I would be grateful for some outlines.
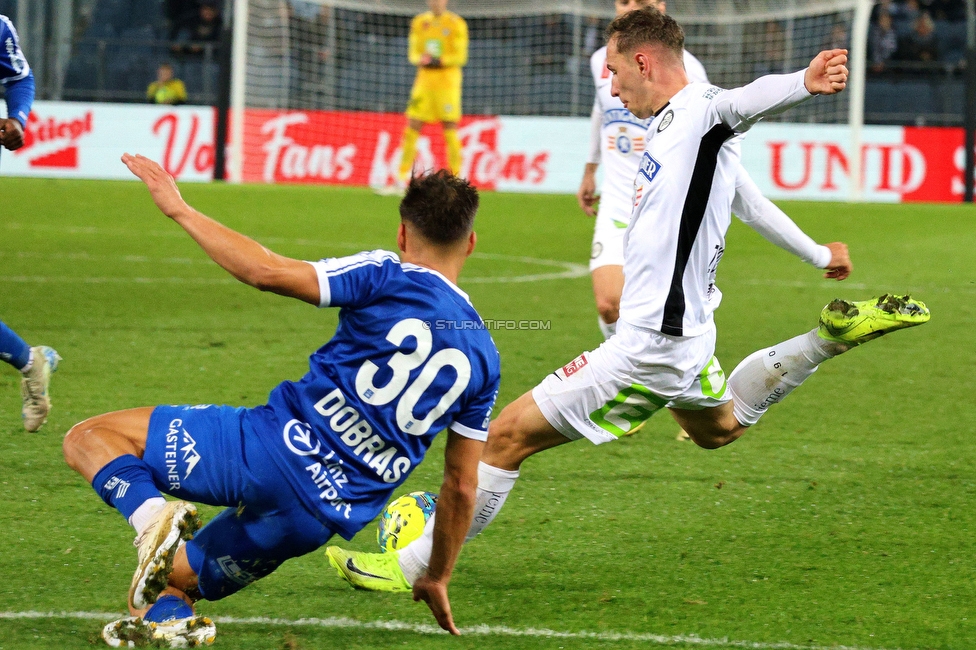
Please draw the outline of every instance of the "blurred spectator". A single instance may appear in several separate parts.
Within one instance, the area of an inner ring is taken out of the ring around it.
[[[836,22],[832,28],[829,36],[825,42],[823,49],[827,50],[840,49],[848,49],[848,34],[846,25],[841,22]]]
[[[179,28],[177,38],[179,40],[189,41],[191,45],[179,45],[173,47],[174,52],[193,54],[203,54],[204,48],[200,43],[218,43],[221,36],[222,24],[220,10],[216,0],[202,0],[194,17],[188,20]]]
[[[166,0],[164,6],[164,15],[168,26],[167,33],[168,40],[176,40],[181,30],[187,27],[188,24],[194,21],[199,11],[199,4],[198,0]]]
[[[936,20],[952,21],[956,22],[965,20],[965,0],[921,0],[923,9],[929,12],[932,17]]]
[[[148,86],[146,96],[149,101],[157,104],[178,105],[187,102],[187,94],[184,83],[179,79],[175,78],[172,64],[164,63],[158,67],[156,80]]]
[[[763,32],[759,37],[762,44],[762,53],[754,67],[754,76],[761,76],[769,74],[776,74],[784,72],[784,63],[786,55],[786,36],[780,21],[768,21],[765,25]]]
[[[897,12],[891,14],[893,18],[896,22],[902,22],[906,24],[914,25],[922,14],[918,0],[906,0],[902,3],[896,3]]]
[[[894,58],[902,61],[919,62],[933,62],[939,59],[939,50],[937,36],[935,32],[933,19],[926,13],[921,13],[914,22],[912,31],[900,39]]]
[[[893,26],[893,22],[890,13],[882,12],[878,17],[877,23],[871,25],[869,36],[869,52],[870,68],[872,72],[877,73],[884,71],[886,64],[896,53],[898,46],[898,39],[897,34]]]

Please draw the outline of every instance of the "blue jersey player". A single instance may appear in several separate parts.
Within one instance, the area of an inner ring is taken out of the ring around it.
[[[266,405],[250,408],[207,405],[131,409],[94,417],[73,427],[64,440],[65,459],[136,529],[139,563],[129,594],[130,617],[107,625],[102,635],[111,645],[128,640],[194,645],[213,641],[213,622],[193,612],[194,601],[220,599],[273,572],[282,562],[315,550],[336,534],[348,539],[372,520],[424,456],[436,434],[447,428],[444,477],[436,521],[472,521],[479,461],[499,383],[499,355],[476,310],[455,282],[476,241],[472,226],[479,201],[476,189],[446,171],[412,180],[401,205],[398,244],[402,255],[378,251],[309,263],[280,256],[189,207],[182,199],[172,177],[146,157],[125,155],[122,160],[147,186],[158,208],[185,229],[212,259],[243,283],[320,306],[341,308],[335,336],[309,358],[309,371],[300,381],[285,381],[272,390]],[[432,566],[427,576],[433,592],[445,594],[454,563]],[[228,507],[199,531],[195,508],[189,501]],[[439,546],[457,552],[465,535],[444,536],[435,531]],[[181,500],[164,501],[161,492]]]
[[[0,144],[10,150],[19,149],[24,143],[24,132],[35,94],[34,76],[21,50],[17,32],[13,24],[7,16],[0,15],[0,84],[4,85],[7,110],[7,118],[0,121]]]
[[[0,320],[0,360],[4,361],[22,373],[21,389],[23,400],[22,416],[24,428],[32,432],[37,431],[45,422],[51,407],[48,391],[50,376],[56,368],[60,358],[54,350],[46,346],[31,347],[14,331]],[[4,86],[8,117],[0,121],[0,145],[14,151],[24,145],[24,131],[34,98],[35,90],[34,77],[20,48],[17,31],[8,17],[0,14],[0,83]]]

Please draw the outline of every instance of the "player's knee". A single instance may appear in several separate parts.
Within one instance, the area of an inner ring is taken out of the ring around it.
[[[596,306],[601,319],[606,323],[611,324],[616,322],[619,317],[619,297],[605,296],[596,295]]]
[[[712,450],[720,448],[734,442],[744,432],[744,428],[739,425],[732,427],[710,429],[706,431],[687,431],[689,436],[696,445],[705,449]]]
[[[73,426],[67,433],[64,438],[62,445],[62,450],[66,463],[74,470],[79,471],[81,466],[88,454],[92,424],[98,418],[91,418]]]
[[[482,458],[490,465],[507,468],[517,468],[526,457],[532,453],[526,444],[524,423],[520,424],[522,418],[520,409],[516,408],[516,402],[503,409],[500,415],[490,423],[488,441]]]

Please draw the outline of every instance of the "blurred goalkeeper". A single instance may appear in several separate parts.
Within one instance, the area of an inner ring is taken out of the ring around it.
[[[417,142],[423,125],[438,122],[442,124],[449,168],[452,173],[459,174],[462,161],[461,144],[457,129],[461,114],[462,67],[468,62],[468,28],[463,18],[447,10],[448,0],[428,0],[429,11],[418,15],[412,20],[409,38],[409,61],[418,68],[406,113],[409,122],[402,136],[402,154],[394,187],[386,188],[391,193],[399,194],[404,191],[412,169],[417,148]]]

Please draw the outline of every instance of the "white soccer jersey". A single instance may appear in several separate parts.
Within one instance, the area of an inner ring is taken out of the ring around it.
[[[633,188],[634,213],[625,235],[624,271],[626,279],[620,306],[620,318],[629,324],[676,336],[697,336],[707,331],[722,294],[714,284],[717,267],[725,248],[725,242],[740,163],[739,136],[765,115],[782,111],[809,98],[802,72],[764,77],[744,87],[726,91],[704,83],[689,84],[652,118],[647,130],[644,150]]]
[[[632,205],[632,180],[636,176],[644,145],[644,140],[649,120],[642,120],[636,117],[625,108],[619,99],[611,95],[611,74],[606,65],[607,49],[605,45],[592,54],[590,61],[591,71],[596,90],[591,117],[590,151],[587,162],[604,165],[600,205],[600,213],[619,223],[621,228],[629,222]],[[709,83],[703,65],[693,55],[684,50],[684,65],[690,82]]]

